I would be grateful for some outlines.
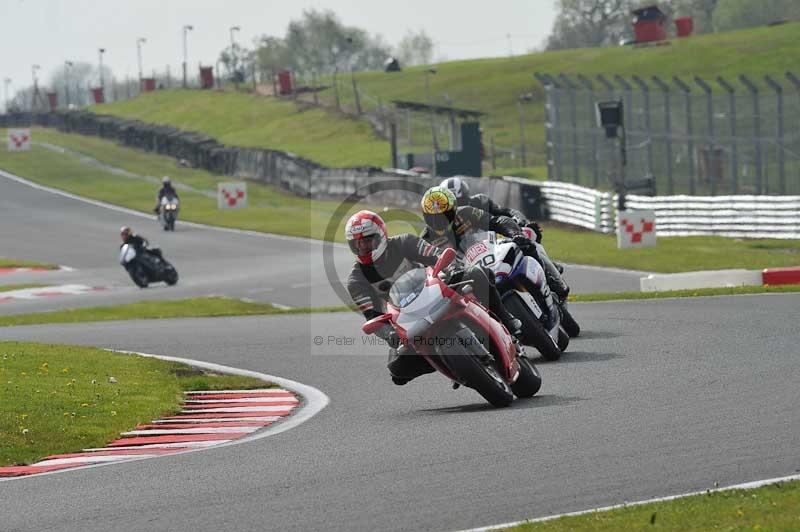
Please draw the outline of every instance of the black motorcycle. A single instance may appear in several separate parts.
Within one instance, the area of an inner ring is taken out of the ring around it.
[[[135,284],[141,288],[147,287],[149,283],[162,281],[169,285],[175,285],[178,281],[178,272],[162,255],[161,251],[157,248],[148,249],[144,247],[139,253],[132,244],[123,244],[120,250],[119,262],[126,270]]]

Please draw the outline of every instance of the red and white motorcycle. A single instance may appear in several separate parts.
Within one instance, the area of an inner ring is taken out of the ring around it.
[[[405,273],[392,286],[386,313],[365,323],[362,328],[364,333],[373,334],[386,323],[390,323],[400,336],[402,349],[412,348],[421,355],[438,371],[453,381],[455,387],[463,385],[474,389],[495,407],[509,406],[515,397],[533,397],[541,387],[540,374],[503,325],[492,317],[474,296],[468,281],[449,286],[439,277],[439,273],[452,262],[456,255],[454,249],[446,249],[433,268],[418,268]]]

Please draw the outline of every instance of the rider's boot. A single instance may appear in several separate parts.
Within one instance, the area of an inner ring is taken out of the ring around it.
[[[391,348],[387,365],[393,383],[397,385],[404,385],[415,378],[425,374],[434,372],[435,370],[427,361],[424,357],[419,354],[414,349],[402,344],[398,349]]]
[[[536,257],[544,269],[546,278],[551,291],[557,295],[563,301],[567,299],[570,289],[561,275],[564,267],[559,268],[549,257],[544,249],[541,245],[536,245],[537,250]]]

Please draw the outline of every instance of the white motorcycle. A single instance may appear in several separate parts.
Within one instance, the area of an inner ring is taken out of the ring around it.
[[[174,196],[163,196],[160,201],[158,218],[161,225],[165,231],[174,231],[179,209],[179,199]]]
[[[569,343],[569,336],[561,326],[561,313],[554,296],[549,289],[544,271],[539,263],[533,258],[526,255],[511,239],[498,241],[494,232],[479,231],[465,236],[460,245],[466,264],[472,266],[484,266],[493,272],[497,288],[501,295],[503,303],[510,313],[522,321],[523,343],[537,348],[546,360],[558,360]]]

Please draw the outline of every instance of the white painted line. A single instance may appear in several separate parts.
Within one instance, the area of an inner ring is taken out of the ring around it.
[[[209,441],[198,441],[184,442],[168,443],[150,444],[131,446],[118,446],[98,448],[93,448],[83,449],[84,452],[111,451],[114,450],[131,450],[153,448],[203,448],[215,446],[219,444],[237,440],[211,440]],[[176,452],[167,454],[170,456],[181,453]]]
[[[273,424],[249,435],[235,440],[220,440],[208,442],[185,442],[173,444],[160,444],[90,449],[83,449],[87,452],[115,450],[127,450],[153,448],[176,448],[187,447],[184,451],[160,454],[151,459],[159,459],[165,456],[171,456],[204,450],[209,447],[236,445],[253,441],[284,432],[296,427],[309,420],[327,406],[330,400],[323,392],[310,386],[288,379],[263,373],[184,358],[108,349],[111,351],[124,353],[181,363],[217,372],[251,377],[275,384],[301,396],[304,404],[289,416],[280,418]],[[76,469],[66,469],[34,475],[0,479],[0,482],[17,481],[42,475],[65,474]],[[84,468],[101,467],[120,462],[101,462]]]
[[[42,461],[31,465],[33,467],[59,465],[73,463],[94,463],[111,462],[139,458],[149,458],[157,456],[159,454],[134,454],[128,455],[120,454],[118,455],[109,455],[87,456],[55,459]]]
[[[299,402],[296,398],[290,397],[254,397],[250,398],[228,399],[185,400],[186,404],[198,404],[230,403],[277,402]]]
[[[233,433],[250,433],[260,429],[262,427],[218,427],[214,428],[167,429],[148,429],[123,432],[121,436],[145,436],[168,435],[191,434]]]
[[[181,419],[168,419],[154,420],[150,423],[157,424],[164,424],[183,423],[187,424],[200,423],[239,422],[246,422],[250,421],[257,422],[273,422],[282,418],[284,416],[262,416],[260,417],[236,417],[214,418]]]
[[[278,388],[267,388],[265,389],[237,390],[211,391],[187,391],[183,394],[190,395],[195,395],[212,394],[216,395],[227,394],[235,394],[258,393],[264,393],[287,394],[292,392],[289,390]]]
[[[535,523],[548,521],[564,517],[576,516],[628,507],[660,502],[664,502],[693,496],[739,489],[752,489],[772,484],[797,480],[800,480],[800,474],[793,475],[743,483],[720,488],[715,488],[701,491],[697,491],[681,494],[630,502],[603,507],[548,516],[526,520],[511,522],[483,527],[462,530],[458,532],[486,532],[519,526],[528,523]]]
[[[181,413],[185,414],[216,413],[236,413],[259,412],[270,412],[290,410],[296,407],[293,405],[287,405],[285,406],[257,406],[247,407],[225,408],[200,409],[182,410]]]

